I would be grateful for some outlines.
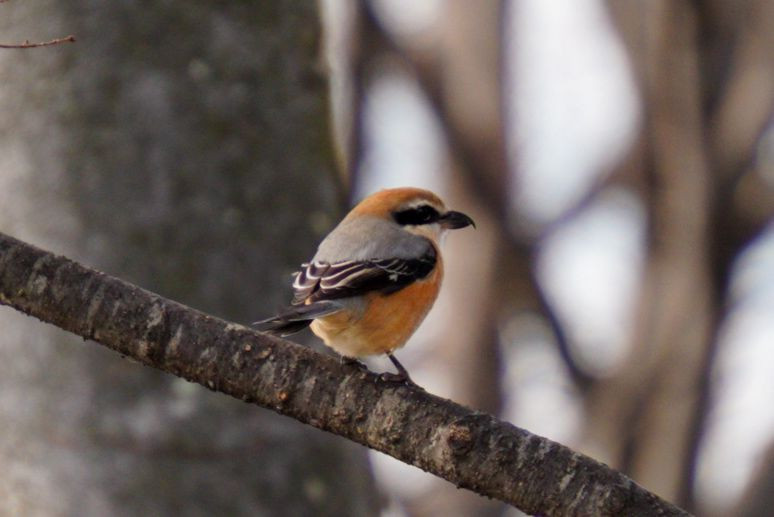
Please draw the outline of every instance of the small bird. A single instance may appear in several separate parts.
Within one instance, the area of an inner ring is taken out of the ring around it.
[[[382,190],[365,198],[325,237],[311,261],[301,265],[301,270],[295,273],[293,285],[294,297],[289,307],[273,317],[253,324],[260,330],[283,336],[299,331],[311,325],[311,330],[328,346],[349,360],[385,353],[398,370],[399,374],[385,377],[414,384],[406,370],[392,353],[402,347],[424,319],[437,297],[443,277],[443,264],[439,246],[441,238],[449,229],[457,229],[475,225],[470,217],[460,212],[447,210],[441,199],[432,192],[417,188],[397,188]]]

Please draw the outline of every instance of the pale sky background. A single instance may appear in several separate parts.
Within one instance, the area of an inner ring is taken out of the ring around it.
[[[514,211],[540,223],[551,219],[570,207],[599,176],[614,166],[636,134],[640,116],[638,97],[624,51],[599,0],[511,0],[508,17],[513,37],[507,43],[507,88],[514,97],[506,119],[513,139],[508,142],[512,160],[520,172],[513,186]],[[774,378],[772,374],[774,323],[770,310],[774,302],[774,230],[742,259],[734,286],[737,304],[725,329],[714,376],[715,402],[698,470],[698,496],[706,506],[717,510],[734,503],[746,486],[763,448],[771,442],[774,428]],[[591,209],[554,233],[542,246],[538,261],[538,275],[574,341],[584,346],[579,359],[602,373],[622,359],[643,264],[645,213],[640,201],[623,190],[604,193]],[[367,138],[359,197],[384,187],[409,185],[422,186],[443,192],[444,148],[434,117],[424,104],[417,86],[398,69],[388,72],[375,87],[365,106]],[[506,418],[523,427],[572,446],[582,417],[570,384],[540,322],[523,320],[511,322],[503,331],[503,339],[518,341],[519,347],[506,347]],[[433,21],[443,7],[443,1],[380,0],[375,4],[389,26],[405,37],[432,38]],[[431,480],[426,474],[376,453],[374,463],[377,474],[392,489],[405,495],[423,490]],[[386,513],[400,515],[400,508],[393,507]],[[774,154],[774,136],[766,148]],[[421,341],[422,328],[414,340]]]

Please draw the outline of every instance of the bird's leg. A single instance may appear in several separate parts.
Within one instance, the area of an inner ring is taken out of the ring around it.
[[[407,371],[403,366],[392,354],[388,353],[387,356],[398,370],[398,374],[384,373],[379,376],[384,380],[394,382],[402,382],[406,384],[411,385],[418,386],[414,382],[410,377]]]
[[[388,357],[394,365],[398,371],[399,375],[403,376],[406,380],[410,380],[410,377],[407,371],[394,355],[390,354],[387,354]]]

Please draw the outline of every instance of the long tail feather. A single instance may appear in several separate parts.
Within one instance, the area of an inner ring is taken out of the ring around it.
[[[342,309],[341,304],[331,301],[321,301],[310,304],[294,306],[289,307],[277,315],[267,319],[255,322],[251,325],[258,330],[284,337],[300,331],[309,326],[314,319],[334,313]]]

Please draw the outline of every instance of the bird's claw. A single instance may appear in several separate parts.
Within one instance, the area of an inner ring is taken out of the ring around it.
[[[410,387],[415,387],[420,389],[424,389],[417,385],[407,374],[399,373],[383,372],[378,377],[381,381],[391,383],[399,384],[403,384]]]
[[[366,364],[354,358],[344,356],[340,356],[340,363],[357,367],[360,371],[368,371],[368,368]]]

